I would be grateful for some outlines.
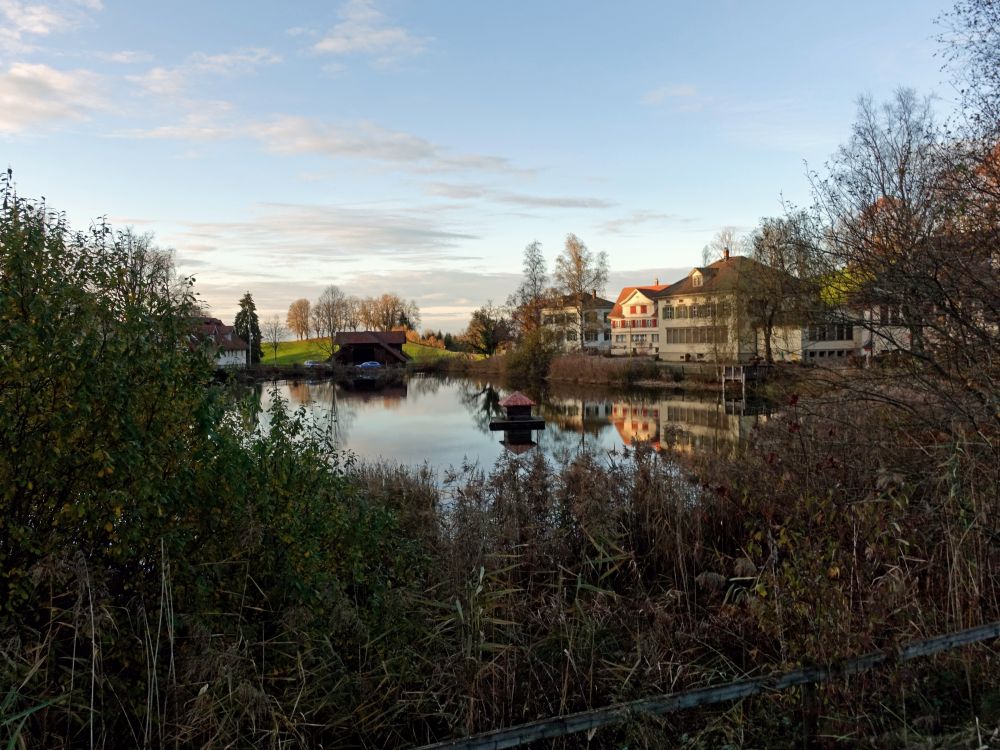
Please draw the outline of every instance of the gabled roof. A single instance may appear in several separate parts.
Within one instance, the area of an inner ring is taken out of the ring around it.
[[[235,333],[235,329],[222,323],[220,319],[208,317],[191,318],[191,330],[190,335],[192,348],[195,348],[198,343],[209,342],[218,350],[225,351],[245,351],[249,348],[246,342]]]
[[[705,267],[696,267],[683,279],[677,282],[659,296],[664,297],[681,295],[729,292],[735,291],[738,286],[740,274],[745,272],[758,262],[744,256],[732,256],[727,259],[721,259]],[[693,282],[695,271],[700,272],[703,278],[701,286],[695,286]]]
[[[610,308],[615,304],[611,301],[592,294],[588,294],[584,296],[583,305],[585,309],[602,308]],[[576,300],[574,295],[567,294],[556,298],[544,305],[543,309],[555,309],[568,307],[576,305]]]
[[[377,331],[354,331],[352,332],[338,332],[335,338],[335,343],[339,345],[374,344],[395,345],[402,346],[406,341],[405,331],[391,331],[387,332]]]
[[[655,299],[663,291],[667,289],[671,285],[665,284],[660,285],[640,286],[632,286],[623,288],[615,303],[611,313],[611,317],[617,317],[622,315],[622,306],[632,294],[638,291],[651,299]]]
[[[406,341],[406,336],[404,331],[391,331],[387,332],[375,331],[356,331],[354,332],[341,332],[336,335],[335,342],[340,348],[336,356],[340,356],[348,347],[363,345],[372,345],[380,347],[385,350],[388,354],[401,362],[408,362],[411,358],[402,348]]]

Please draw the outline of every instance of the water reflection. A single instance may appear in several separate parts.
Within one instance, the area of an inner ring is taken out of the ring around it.
[[[533,440],[499,440],[500,435],[489,431],[489,421],[504,414],[499,402],[512,391],[483,380],[414,376],[405,384],[370,390],[343,387],[330,381],[283,383],[277,385],[278,394],[295,408],[302,407],[316,424],[330,430],[336,443],[362,458],[445,468],[473,461],[489,467],[506,448],[518,453],[535,447]],[[640,440],[659,450],[686,453],[703,450],[728,450],[740,442],[755,425],[768,418],[768,406],[760,402],[725,402],[714,396],[700,398],[681,393],[634,391],[618,395],[599,389],[560,386],[541,394],[530,394],[538,403],[535,413],[546,420],[546,429],[535,434],[537,449],[560,460],[584,451],[600,454],[616,453]],[[266,387],[261,397],[261,407],[267,409],[272,399]]]

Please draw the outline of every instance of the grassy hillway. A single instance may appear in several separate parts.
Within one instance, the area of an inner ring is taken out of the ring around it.
[[[300,364],[306,361],[324,361],[328,355],[319,339],[306,339],[280,342],[277,353],[274,357],[272,346],[264,345],[264,355],[262,361],[263,365],[286,364]],[[404,350],[415,362],[420,363],[456,356],[456,353],[433,347],[407,342],[404,346]]]

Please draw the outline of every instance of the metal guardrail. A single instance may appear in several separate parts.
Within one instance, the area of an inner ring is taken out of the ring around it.
[[[915,642],[900,649],[890,649],[873,652],[825,666],[807,667],[757,678],[741,680],[718,686],[650,697],[629,702],[552,718],[423,746],[417,750],[497,750],[519,746],[530,742],[598,729],[643,714],[659,715],[702,706],[737,700],[765,692],[781,691],[796,686],[812,686],[836,677],[853,675],[882,665],[905,662],[974,643],[1000,638],[1000,621]]]

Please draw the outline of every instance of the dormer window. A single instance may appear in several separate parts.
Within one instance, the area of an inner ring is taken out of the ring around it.
[[[700,272],[696,271],[692,275],[692,282],[694,287],[701,287],[703,284],[703,276]]]

